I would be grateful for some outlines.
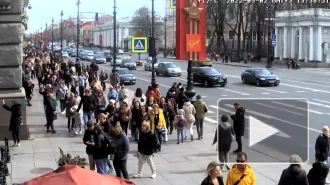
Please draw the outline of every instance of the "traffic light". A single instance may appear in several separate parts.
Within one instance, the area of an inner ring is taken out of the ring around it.
[[[95,13],[95,21],[98,21],[98,13]]]

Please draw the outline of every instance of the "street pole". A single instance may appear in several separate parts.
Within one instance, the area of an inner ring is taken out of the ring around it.
[[[154,65],[157,60],[156,61],[155,40],[154,36],[155,32],[154,25],[155,27],[154,12],[154,0],[152,0],[152,34],[150,40],[149,38],[150,46],[152,61],[152,76],[151,83],[152,87],[155,87],[156,83],[155,76],[155,70]]]
[[[40,37],[40,33],[38,28],[37,35],[37,44],[36,42],[38,48],[39,47],[40,47],[39,43]]]
[[[164,46],[165,48],[164,53],[164,57],[166,57],[167,47],[167,29],[166,25],[167,19],[167,15],[164,20],[164,32],[165,30],[164,39]]]
[[[52,37],[51,42],[52,40],[52,46],[51,44],[52,51],[53,53],[54,47],[54,35],[53,28],[54,20],[52,17],[52,26],[51,27]]]
[[[80,35],[79,20],[80,22],[79,18],[79,14],[80,10],[79,7],[81,3],[80,4],[80,0],[78,0],[76,4],[78,8],[77,19],[77,41],[76,45],[77,51],[76,63],[80,62],[79,61],[79,49],[80,39]]]
[[[41,26],[41,41],[43,41],[43,30]]]
[[[61,46],[61,52],[63,49],[63,32],[62,34],[63,30],[63,18],[62,20],[64,13],[63,15],[63,11],[62,10],[60,15],[61,17],[61,32],[60,30],[61,38],[61,44],[60,42]]]
[[[117,43],[116,39],[117,41],[116,36],[116,13],[117,15],[116,8],[117,8],[116,5],[116,0],[114,0],[114,4],[113,8],[114,8],[113,16],[114,20],[113,20],[114,22],[113,27],[114,25],[114,30],[113,35],[114,33],[113,49],[114,47],[113,52],[113,68],[112,72],[114,73],[116,70],[116,41]]]
[[[46,39],[45,37],[45,42],[46,43],[48,44],[47,47],[48,50],[49,44],[48,42],[46,42],[48,40],[47,35],[48,35],[49,38],[48,32],[47,28],[48,30],[48,26],[46,22],[45,27],[45,31],[48,33],[46,34],[45,35]]]

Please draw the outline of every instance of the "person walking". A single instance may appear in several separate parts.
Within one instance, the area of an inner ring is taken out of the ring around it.
[[[119,115],[118,118],[119,116],[120,125],[122,129],[123,129],[127,136],[128,130],[128,125],[132,115],[131,110],[126,101],[122,101],[124,102],[121,102],[121,106],[119,108],[119,112],[118,110]]]
[[[104,69],[102,69],[100,75],[99,74],[99,79],[101,83],[102,89],[104,92],[106,89],[106,83],[105,83],[108,78],[108,74],[106,73],[105,73]]]
[[[117,92],[111,84],[109,90],[109,91],[107,95],[108,101],[112,100],[116,100],[114,101],[117,102],[119,101],[118,93]]]
[[[324,126],[322,130],[322,134],[319,135],[316,140],[315,145],[315,154],[316,156],[324,154],[329,154],[330,141],[329,134],[329,128],[328,126]],[[327,155],[326,161],[328,164],[330,160],[329,155]],[[326,183],[329,184],[329,181],[326,177]]]
[[[72,113],[72,117],[74,118],[75,122],[75,133],[76,135],[81,134],[82,134],[83,128],[83,112],[82,110],[76,111],[78,110],[78,106],[81,100],[81,98],[79,97],[75,99],[75,105],[70,108],[70,112]]]
[[[82,96],[83,96],[85,88],[86,79],[85,72],[81,73],[78,77],[79,89],[79,95]]]
[[[85,93],[83,97],[82,95],[82,98],[77,110],[78,112],[83,104],[83,114],[85,129],[86,131],[87,127],[86,126],[88,121],[94,119],[94,112],[97,105],[94,98],[91,95],[91,91],[89,90],[85,90]]]
[[[66,106],[66,100],[65,102],[68,93],[69,91],[68,87],[66,87],[65,83],[62,81],[61,81],[58,89],[57,90],[56,95],[57,93],[57,99],[60,100],[60,109],[62,113],[65,110]]]
[[[139,101],[141,106],[145,105],[147,100],[146,96],[144,95],[141,88],[137,88],[135,94],[134,93],[134,98]]]
[[[83,141],[86,146],[86,153],[88,156],[90,170],[94,171],[95,169],[95,161],[93,156],[94,152],[95,139],[94,124],[94,123],[91,119],[89,122],[88,120],[87,127],[89,129],[85,130],[85,132],[83,137]]]
[[[217,147],[219,159],[221,163],[221,169],[222,171],[224,164],[226,167],[228,171],[230,168],[228,164],[229,160],[229,152],[231,148],[231,144],[233,140],[233,135],[235,135],[234,129],[230,123],[228,123],[229,117],[226,115],[222,115],[221,118],[221,123],[218,124],[218,127],[215,133],[215,134],[212,146],[213,145],[217,142],[218,142],[218,147]]]
[[[47,133],[50,133],[55,134],[56,132],[54,128],[54,122],[57,118],[57,114],[58,114],[56,109],[56,105],[55,105],[54,101],[57,101],[54,98],[52,93],[48,93],[48,97],[46,101],[46,111],[47,129]]]
[[[166,129],[166,124],[164,115],[162,109],[159,108],[158,104],[154,104],[150,113],[151,129],[154,134],[155,134],[155,138],[157,142],[157,146],[155,150],[157,151],[161,151],[161,146],[163,139],[163,135],[167,128]]]
[[[122,177],[128,180],[129,180],[128,172],[127,171],[127,163],[129,148],[130,150],[129,144],[129,140],[127,136],[123,131],[121,127],[122,126],[116,125],[114,128],[114,133],[116,140],[116,148],[115,150],[113,163],[117,177]]]
[[[110,77],[110,83],[117,92],[118,89],[118,83],[120,82],[120,78],[119,75],[116,70],[113,69],[111,74]]]
[[[102,91],[99,91],[97,95],[97,97],[95,97],[96,109],[95,108],[94,114],[96,118],[96,122],[98,122],[98,117],[97,117],[100,113],[104,113],[106,108],[106,98],[104,96]]]
[[[239,103],[234,103],[234,107],[236,110],[236,111],[235,115],[230,115],[230,117],[233,121],[234,126],[233,126],[235,133],[236,140],[238,147],[233,153],[236,154],[240,152],[242,152],[242,141],[241,137],[244,136],[245,126],[245,109],[242,107],[241,107]]]
[[[75,120],[73,116],[73,113],[70,111],[71,109],[75,104],[75,94],[70,92],[69,94],[68,92],[68,97],[66,99],[66,104],[65,102],[66,107],[65,111],[65,115],[68,120],[67,121],[67,127],[69,132],[73,131],[75,123]]]
[[[142,176],[142,170],[145,159],[150,168],[152,173],[151,178],[156,178],[156,170],[152,157],[154,150],[155,144],[155,137],[151,130],[149,121],[143,121],[140,134],[139,135],[138,152],[139,152],[138,157],[138,174],[134,175],[133,177],[137,178],[141,178]]]
[[[237,154],[236,163],[230,170],[227,175],[227,180],[226,185],[256,185],[256,179],[254,171],[247,163],[247,154],[243,152],[241,152]]]
[[[186,140],[189,134],[192,142],[194,140],[193,135],[193,129],[192,127],[195,121],[195,117],[196,111],[194,106],[193,106],[188,98],[185,98],[183,107],[182,108],[184,111],[185,115],[184,115],[186,122],[184,132],[184,139]]]
[[[326,179],[329,172],[329,166],[326,161],[327,159],[327,154],[323,153],[320,153],[316,155],[316,161],[314,162],[312,167],[309,172],[307,176],[309,184],[312,185],[324,185],[329,183],[326,183]]]
[[[107,162],[108,154],[106,150],[107,145],[105,135],[104,137],[103,131],[99,126],[95,126],[94,128],[95,134],[94,145],[93,150],[93,157],[95,161],[97,172],[97,173],[102,174],[108,174],[107,166]]]
[[[210,162],[212,163],[209,163],[206,169],[207,178],[206,176],[200,185],[224,185],[223,178],[221,175],[221,171],[220,166],[219,164],[215,162]]]
[[[5,100],[4,99],[2,100],[3,108],[6,110],[11,112],[11,116],[9,126],[9,131],[13,132],[12,133],[12,136],[14,141],[14,145],[12,146],[20,146],[20,139],[19,135],[20,127],[23,123],[22,124],[21,109],[21,105],[15,101],[12,101],[12,106],[10,107],[5,104]]]
[[[184,115],[184,111],[181,109],[180,109],[176,112],[179,114],[175,116],[173,124],[175,128],[177,131],[177,144],[180,144],[180,140],[181,140],[181,144],[184,140],[183,131],[186,123],[185,123],[186,121]]]
[[[292,184],[303,185],[309,185],[306,173],[301,164],[302,162],[302,160],[300,156],[295,154],[290,157],[289,162],[291,163],[289,167],[283,170],[278,185],[288,185]],[[315,184],[310,184],[313,185]]]
[[[126,90],[125,84],[120,84],[120,89],[118,93],[119,101],[120,104],[122,101],[128,102],[127,97],[128,99],[129,93],[127,89]]]
[[[208,110],[208,108],[205,102],[202,101],[201,96],[202,95],[198,95],[196,96],[197,100],[194,104],[195,110],[196,110],[195,121],[197,130],[198,138],[197,138],[198,140],[203,139],[203,124],[205,116],[205,114]]]

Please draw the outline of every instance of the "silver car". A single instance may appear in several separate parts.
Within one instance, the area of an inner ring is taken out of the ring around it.
[[[181,76],[181,69],[171,62],[161,62],[160,64],[159,62],[157,69],[155,69],[155,71],[157,76],[161,75],[170,76]]]
[[[152,61],[148,59],[147,59],[145,63],[144,62],[144,67],[145,71],[152,71]],[[155,64],[154,62],[154,68],[156,69],[158,66],[160,62],[158,59]]]
[[[87,58],[86,56],[87,61],[92,61],[93,60],[95,55],[92,53],[88,53]]]
[[[119,66],[123,60],[124,59],[120,56],[116,56],[116,57],[115,61],[113,61],[111,61],[111,65],[114,65],[114,62],[116,63],[115,64]]]
[[[102,55],[98,54],[100,55],[95,55],[93,61],[94,61],[98,64],[106,64],[106,57],[105,59],[104,55]]]

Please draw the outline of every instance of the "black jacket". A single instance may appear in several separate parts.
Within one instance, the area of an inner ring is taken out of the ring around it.
[[[322,153],[327,154],[328,156],[329,152],[329,148],[330,140],[328,136],[323,136],[325,135],[321,134],[317,137],[315,145],[315,153],[316,155]]]
[[[145,155],[152,155],[154,151],[154,149],[156,145],[156,140],[154,134],[150,131],[145,133],[141,131],[139,135],[138,152]]]
[[[204,179],[201,184],[202,185],[213,185],[213,184],[212,180],[210,176],[208,176],[205,178]],[[219,185],[224,185],[223,178],[224,177],[220,176],[216,179],[218,179]]]
[[[88,129],[85,132],[83,137],[83,141],[86,146],[86,154],[90,155],[94,153],[93,148],[93,146],[87,145],[86,142],[88,141],[92,142],[91,139],[92,141],[92,136],[94,141],[95,141],[95,136],[96,138],[94,131],[92,131]]]
[[[90,65],[90,68],[94,71],[98,71],[99,69],[98,65],[93,63],[93,64]]]
[[[45,107],[46,105],[46,117],[47,121],[53,121],[57,119],[57,114],[55,114],[56,108],[55,103],[54,105],[54,100],[52,98],[48,97],[47,96]]]
[[[303,170],[300,166],[296,165],[292,165],[285,169],[284,169],[280,178],[279,183],[278,185],[309,185],[305,170]]]
[[[132,119],[131,119],[133,123],[134,121],[136,125],[138,123],[136,122],[139,122],[139,120],[141,109],[137,109],[134,107],[131,109]]]
[[[94,96],[83,96],[80,103],[79,102],[78,110],[77,110],[78,112],[83,104],[83,111],[88,112],[94,112],[96,107],[96,103],[94,98],[92,97]]]
[[[108,118],[108,120],[114,127],[117,123],[117,109],[115,107],[111,107],[108,103],[108,105],[105,110],[105,113],[109,113]]]
[[[315,162],[309,172],[307,176],[308,177],[308,181],[310,185],[324,185],[326,184],[326,180],[329,170],[329,166],[324,162]]]
[[[10,120],[9,131],[19,131],[20,126],[22,122],[21,117],[21,105],[19,104],[15,104],[10,107],[5,104],[4,103],[3,108],[11,112],[11,116]]]
[[[103,132],[109,135],[113,134],[112,133],[112,126],[108,120],[107,119],[104,123],[100,123],[100,125],[102,126],[102,130],[105,131]]]
[[[233,127],[236,135],[243,136],[244,136],[245,126],[245,109],[242,107],[241,107],[237,109],[235,115],[231,115],[231,119],[233,120],[234,125]]]
[[[94,144],[93,151],[94,151],[93,156],[95,160],[99,159],[103,159],[108,157],[107,150],[106,151],[106,146],[107,144],[103,134],[102,133],[98,133],[94,139],[95,145]]]

